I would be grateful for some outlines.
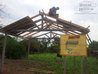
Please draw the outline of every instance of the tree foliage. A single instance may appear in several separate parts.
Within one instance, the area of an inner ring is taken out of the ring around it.
[[[49,47],[49,52],[54,53],[59,53],[60,49],[60,38],[59,37],[55,37],[55,39],[54,39]]]
[[[20,59],[26,56],[26,49],[22,44],[21,46],[20,42],[18,42],[15,40],[16,39],[9,36],[7,36],[6,50],[5,53],[6,58],[15,59]],[[1,37],[0,42],[1,43],[0,45],[1,49],[0,47],[0,54],[2,54],[3,45],[4,37],[3,35],[0,35],[0,39]]]
[[[38,52],[38,47],[39,43],[37,39],[32,39],[34,40],[30,40],[30,54],[35,53],[33,52]],[[27,50],[28,48],[28,41],[26,40],[24,40],[20,42],[22,46],[23,44],[26,48]]]
[[[92,41],[90,45],[89,43],[88,50],[93,51],[97,51],[98,49],[98,41]]]
[[[24,57],[26,57],[27,53],[28,45],[28,41],[27,40],[23,40],[19,42],[18,43],[16,39],[9,36],[7,36],[6,50],[5,54],[6,58],[16,59],[20,59]],[[30,40],[30,54],[38,53],[38,48],[39,50],[39,52],[42,53],[59,53],[60,47],[60,40],[58,36],[57,38],[53,40],[45,39],[40,40],[36,39]],[[4,36],[2,35],[0,35],[0,54],[2,54],[3,45],[4,41]]]
[[[98,57],[98,41],[92,41],[91,44],[88,45],[88,51],[87,49],[88,53],[88,56]]]
[[[12,38],[8,39],[7,37],[8,41],[7,39],[6,53],[5,54],[7,58],[16,59],[20,59],[26,56],[26,48],[14,39]]]

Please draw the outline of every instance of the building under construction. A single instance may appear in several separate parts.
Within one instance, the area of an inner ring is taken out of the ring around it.
[[[0,29],[0,32],[5,33],[5,38],[2,56],[2,61],[1,70],[2,72],[2,69],[4,61],[5,50],[6,42],[6,36],[9,35],[10,35],[22,38],[23,39],[29,40],[32,39],[42,39],[41,35],[42,36],[44,36],[46,40],[47,39],[53,39],[58,35],[62,34],[66,35],[70,34],[68,35],[87,35],[88,42],[92,42],[91,41],[88,35],[88,34],[90,31],[89,29],[76,24],[72,22],[67,21],[60,18],[51,17],[47,14],[43,12],[38,12],[40,13],[32,17],[27,16],[15,22],[4,27]],[[43,33],[43,34],[41,33],[42,31]]]

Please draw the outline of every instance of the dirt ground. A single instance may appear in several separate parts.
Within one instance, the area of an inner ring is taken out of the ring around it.
[[[25,60],[5,60],[4,64],[3,73],[4,74],[49,74],[47,73],[41,72],[37,72],[34,70],[44,67],[49,65],[44,65],[37,63],[39,64],[35,64],[39,61],[37,60],[29,60],[29,65],[28,63],[27,65]],[[53,73],[48,73],[51,74],[55,74]],[[42,60],[41,62],[43,62]],[[1,61],[0,60],[0,62],[1,62]],[[35,63],[34,64],[34,62],[35,62]],[[0,63],[0,65],[1,65],[1,64]],[[31,70],[30,71],[30,69],[31,69]]]

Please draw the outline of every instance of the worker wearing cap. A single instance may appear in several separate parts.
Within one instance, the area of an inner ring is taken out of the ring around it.
[[[56,14],[56,11],[59,10],[59,7],[53,7],[51,8],[50,8],[49,12],[49,16],[52,16],[58,18],[58,14]]]

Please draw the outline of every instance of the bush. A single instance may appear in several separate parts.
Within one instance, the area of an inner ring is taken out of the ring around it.
[[[92,41],[88,48],[88,49],[92,51],[93,50],[97,51],[98,49],[98,41]]]
[[[92,41],[90,45],[89,43],[88,50],[88,56],[96,56],[94,55],[98,56],[98,55],[95,54],[98,53],[97,50],[98,52],[98,41]]]
[[[20,59],[26,56],[26,50],[25,46],[22,45],[18,42],[12,38],[7,38],[6,52],[5,53],[6,58],[15,59]]]
[[[4,40],[4,36],[2,35],[0,35],[0,55],[1,57],[3,46]]]
[[[11,46],[7,45],[6,54],[6,58],[15,59],[20,59],[25,57],[26,55],[26,50],[23,45],[15,44],[14,44]]]
[[[59,53],[60,48],[58,44],[51,44],[51,45],[48,50],[48,52],[53,53]]]

